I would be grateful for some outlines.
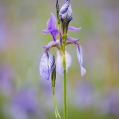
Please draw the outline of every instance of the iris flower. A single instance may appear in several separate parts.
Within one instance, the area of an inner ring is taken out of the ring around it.
[[[56,69],[60,75],[63,75],[63,71],[61,55],[61,51],[60,51],[62,40],[62,31],[60,31],[60,40],[56,39],[56,37],[58,34],[58,29],[56,27],[56,19],[53,13],[52,12],[50,18],[47,23],[47,28],[41,32],[45,33],[43,34],[47,34],[50,33],[52,35],[53,41],[49,42],[46,46],[43,47],[45,50],[41,59],[39,69],[40,69],[40,73],[43,78],[48,80],[50,78],[51,70],[52,72],[53,62],[54,64],[53,56],[49,53],[51,52],[49,52],[52,47],[56,47],[57,48],[57,52],[56,67],[57,67]],[[83,76],[86,72],[85,68],[83,66],[83,59],[82,48],[79,43],[78,44],[79,39],[76,39],[71,37],[67,37],[66,41],[66,45],[73,44],[76,46],[76,50],[77,56],[81,70],[81,76]],[[70,54],[66,51],[65,50],[66,56],[66,67],[67,71],[71,64],[71,58]],[[69,25],[68,30],[71,31],[75,32],[80,30],[82,28],[80,27],[81,28],[76,28],[72,26],[70,26]],[[61,12],[58,14],[62,13],[62,14],[66,11],[64,9],[64,12]],[[60,18],[62,18],[65,16],[61,15],[62,17]],[[64,5],[63,7],[65,7]]]
[[[63,101],[64,107],[64,119],[68,118],[67,117],[67,100],[66,96],[67,90],[66,86],[67,78],[66,74],[68,71],[69,66],[70,68],[71,62],[71,57],[69,53],[67,52],[65,47],[70,44],[72,44],[76,46],[76,52],[80,67],[81,71],[81,76],[83,76],[86,72],[86,70],[83,65],[83,57],[82,48],[79,43],[78,44],[79,39],[71,38],[73,37],[68,37],[68,30],[71,31],[75,32],[80,30],[82,28],[76,28],[72,26],[69,26],[69,23],[72,19],[73,21],[72,11],[71,7],[70,0],[66,0],[63,6],[62,6],[60,10],[59,7],[58,0],[56,2],[57,24],[58,26],[58,29],[56,26],[56,19],[53,13],[51,13],[51,15],[47,23],[47,28],[41,32],[45,33],[43,34],[49,34],[49,32],[52,36],[53,40],[49,42],[46,46],[43,47],[44,49],[45,50],[41,59],[39,68],[41,76],[45,79],[48,80],[51,76],[52,86],[52,92],[54,104],[55,110],[55,115],[57,119],[61,119],[61,117],[58,111],[57,106],[55,92],[55,85],[56,75],[56,71],[58,71],[60,75],[62,75],[64,80],[63,87],[64,90],[63,91],[64,103]],[[54,46],[57,50],[56,49],[57,56],[56,61],[54,56],[50,54],[50,49],[53,48]],[[57,39],[57,34],[59,37],[59,39]]]

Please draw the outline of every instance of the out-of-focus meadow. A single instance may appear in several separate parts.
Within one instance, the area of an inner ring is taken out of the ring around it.
[[[48,81],[41,78],[39,71],[39,65],[40,59],[43,53],[43,48],[48,42],[52,40],[50,34],[46,35],[42,34],[42,30],[46,28],[46,23],[50,16],[50,12],[55,13],[55,0],[0,0],[0,119],[55,119],[51,88],[51,80]],[[82,27],[81,31],[75,33],[70,32],[67,34],[71,37],[80,38],[80,43],[83,49],[84,62],[84,66],[88,72],[82,78],[80,75],[80,69],[76,55],[76,50],[75,46],[68,46],[67,51],[71,54],[72,58],[72,63],[67,75],[68,107],[68,119],[119,119],[119,0],[71,0],[73,15],[74,20],[70,22],[70,26]],[[56,92],[58,107],[62,117],[63,114],[63,80],[61,76],[57,73]],[[61,7],[65,0],[59,0],[60,5]],[[55,49],[51,49],[51,53],[55,54]]]

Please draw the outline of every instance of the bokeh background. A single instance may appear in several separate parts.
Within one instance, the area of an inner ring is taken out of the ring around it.
[[[50,12],[55,14],[55,0],[0,0],[0,119],[55,119],[51,88],[51,81],[49,81],[42,79],[39,73],[39,65],[40,59],[43,53],[43,48],[52,38],[50,34],[46,35],[42,34],[42,30],[46,28],[46,23],[50,16]],[[71,37],[80,38],[80,43],[83,49],[84,65],[87,70],[86,76],[80,77],[80,69],[76,55],[76,50],[75,46],[69,45],[66,50],[71,54],[72,58],[72,64],[68,71],[67,78],[67,86],[68,108],[68,119],[119,119],[119,0],[71,0],[73,15],[74,20],[69,24],[78,27],[82,27],[81,31],[75,33],[70,32],[67,34]],[[61,116],[63,117],[63,80],[61,76],[57,73],[56,89],[56,93],[58,106]],[[59,0],[60,5],[61,7],[65,0]],[[51,54],[56,54],[55,49],[51,49]]]

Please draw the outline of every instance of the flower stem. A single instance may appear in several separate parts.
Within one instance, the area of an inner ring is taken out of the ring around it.
[[[64,53],[63,58],[63,67],[64,71],[63,69],[64,73],[64,88],[63,86],[64,90],[63,89],[64,94],[63,97],[64,97],[63,101],[64,115],[64,119],[68,118],[67,117],[67,92],[66,79],[66,58]]]
[[[63,73],[64,78],[63,76],[64,80],[63,89],[63,97],[64,97],[63,101],[63,105],[64,111],[63,109],[64,115],[64,119],[67,119],[67,87],[66,82],[67,84],[67,80],[66,77],[67,79],[66,74],[66,57],[65,50],[67,35],[67,26],[64,21],[64,25],[62,22],[62,30],[63,32],[62,39],[63,37],[62,42],[62,47],[61,45],[62,51],[62,56],[63,60],[62,58],[63,71],[64,75]]]
[[[67,98],[66,91],[67,93],[66,87],[67,89],[66,84],[66,69],[64,69],[64,119],[66,119],[67,115]]]

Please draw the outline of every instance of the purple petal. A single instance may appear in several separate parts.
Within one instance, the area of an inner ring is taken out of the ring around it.
[[[86,70],[83,66],[83,60],[82,47],[81,46],[77,46],[77,52],[76,50],[77,54],[77,57],[80,65],[81,71],[81,76],[83,76],[86,72]]]
[[[51,33],[52,36],[54,41],[56,41],[56,36],[58,33],[58,29],[56,27],[56,21],[55,17],[53,13],[51,13],[51,16],[47,23],[47,28],[44,30],[41,31],[45,34]]]
[[[58,29],[55,29],[55,31],[52,31],[51,34],[53,38],[54,41],[56,41],[56,36],[58,33]]]
[[[41,31],[45,34],[52,33],[52,32],[57,34],[58,33],[58,29],[54,28],[55,29],[46,29]]]
[[[50,30],[48,29],[44,29],[46,30],[42,30],[42,33],[46,34],[50,33]]]
[[[71,31],[75,32],[81,30],[81,27],[77,28],[72,26],[70,26],[69,25],[68,30]]]
[[[62,63],[62,59],[61,55],[59,51],[57,51],[57,55],[56,64],[56,69],[59,74],[63,76],[63,70]],[[71,56],[70,55],[67,51],[65,51],[66,55],[66,70],[68,73],[68,68],[70,67],[72,60]]]
[[[59,44],[60,45],[58,40],[56,41],[52,41],[50,42],[45,46],[42,48],[48,49],[54,46],[55,45],[57,45],[59,48]]]
[[[45,34],[51,33],[52,36],[54,41],[56,41],[56,36],[58,33],[58,29],[46,29],[41,31]]]
[[[46,29],[41,31],[45,34],[51,33],[52,36],[54,41],[56,41],[56,36],[58,33],[58,29],[52,29],[48,30],[50,29]]]
[[[67,41],[74,42],[75,43],[79,41],[79,39],[71,38],[73,37],[69,37],[68,36]]]
[[[40,72],[40,74],[43,78],[48,80],[50,76],[51,71],[53,63],[54,63],[54,59],[52,55],[48,52],[47,52],[45,53],[44,53],[41,59],[39,68]]]
[[[47,23],[47,29],[51,29],[56,28],[56,21],[55,17],[53,13],[51,13],[51,16]]]

